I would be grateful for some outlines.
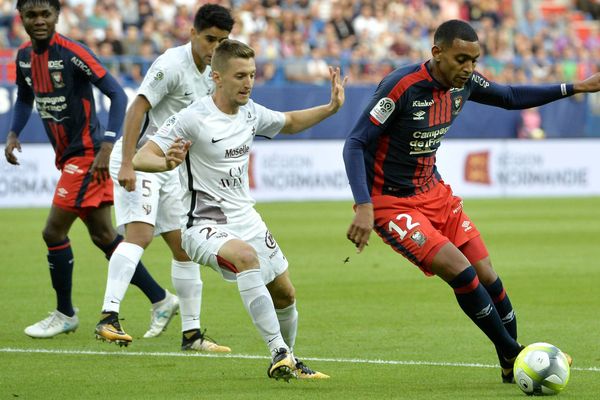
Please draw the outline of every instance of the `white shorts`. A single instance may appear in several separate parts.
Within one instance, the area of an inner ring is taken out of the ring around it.
[[[234,223],[221,224],[211,223],[194,226],[184,231],[182,237],[182,247],[192,259],[200,264],[209,266],[219,273],[226,281],[236,281],[235,273],[218,262],[217,255],[221,247],[230,240],[235,239],[242,240],[254,248],[258,256],[262,278],[265,284],[272,282],[275,278],[285,272],[288,267],[288,261],[258,213],[253,208],[249,215],[244,216],[244,220]]]
[[[122,154],[122,141],[118,140],[115,145],[111,154],[110,163],[110,173],[114,183],[114,205],[117,228],[122,234],[124,225],[133,222],[144,222],[155,227],[154,235],[181,229],[181,218],[185,213],[182,203],[182,191],[177,170],[160,173],[148,173],[136,171],[136,189],[130,193],[118,184],[118,175],[121,164]]]

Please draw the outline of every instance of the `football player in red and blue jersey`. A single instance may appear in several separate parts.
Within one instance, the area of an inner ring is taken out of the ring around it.
[[[48,261],[52,283],[57,299],[57,308],[47,318],[26,328],[25,333],[31,337],[44,338],[74,331],[80,323],[71,299],[73,256],[68,233],[75,219],[80,217],[87,227],[93,243],[109,257],[122,239],[112,226],[111,207],[113,200],[113,186],[108,171],[109,157],[124,118],[127,98],[122,88],[87,47],[55,32],[60,10],[59,0],[18,0],[17,7],[24,27],[31,40],[20,47],[16,59],[18,88],[11,129],[7,137],[5,155],[8,162],[14,165],[19,164],[13,150],[22,151],[18,136],[31,114],[34,101],[56,155],[55,164],[61,172],[43,235],[48,248]],[[153,304],[162,300],[167,293],[152,278],[140,262],[131,282],[140,287]],[[102,127],[96,116],[92,84],[111,100],[107,128]]]
[[[382,80],[369,104],[346,139],[343,155],[347,173],[355,202],[355,216],[347,232],[347,238],[355,244],[358,252],[363,250],[373,229],[392,248],[417,266],[427,275],[437,275],[451,286],[462,309],[495,345],[502,369],[502,382],[513,382],[513,363],[522,347],[517,341],[517,324],[512,305],[500,279],[492,267],[488,252],[479,232],[464,211],[461,197],[454,195],[449,185],[445,184],[435,165],[436,153],[444,136],[467,100],[510,109],[522,109],[542,105],[574,94],[600,90],[600,73],[577,83],[536,86],[507,86],[494,83],[474,70],[481,51],[477,34],[468,23],[456,19],[442,23],[435,32],[431,59],[421,64],[407,66],[394,70]]]

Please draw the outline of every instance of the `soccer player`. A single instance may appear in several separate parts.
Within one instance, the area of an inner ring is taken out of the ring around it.
[[[124,91],[87,47],[55,32],[60,9],[59,0],[18,0],[17,7],[25,29],[31,40],[20,47],[16,57],[18,91],[12,123],[5,149],[5,157],[10,164],[19,165],[13,150],[22,151],[18,136],[31,114],[34,99],[47,134],[56,154],[55,164],[61,172],[46,225],[42,234],[48,249],[48,260],[52,284],[56,293],[57,307],[47,318],[26,328],[25,333],[34,338],[49,338],[59,334],[75,331],[80,323],[72,302],[71,292],[72,286],[73,256],[68,233],[75,219],[79,218],[85,223],[93,243],[109,257],[122,239],[112,226],[110,206],[113,200],[113,186],[108,174],[109,156],[123,121],[127,100]],[[141,263],[136,263],[133,284],[139,287],[153,304],[165,298],[166,292],[152,278]],[[92,84],[111,100],[107,129],[101,126],[96,116]]]
[[[185,227],[183,234],[183,247],[193,260],[213,268],[227,280],[236,281],[242,301],[254,324],[274,357],[267,373],[271,378],[288,380],[293,377],[314,379],[329,378],[325,374],[311,370],[293,355],[298,322],[294,288],[289,277],[287,260],[255,208],[249,191],[248,170],[250,150],[255,134],[272,138],[278,133],[296,133],[314,125],[337,112],[344,102],[344,80],[340,80],[339,69],[330,69],[331,83],[331,99],[328,104],[308,109],[282,113],[273,111],[253,102],[250,98],[256,72],[254,50],[243,43],[233,40],[224,40],[214,51],[212,66],[216,89],[214,94],[203,98],[165,121],[158,134],[151,138],[135,156],[133,162],[136,170],[159,172],[172,169],[185,159],[178,172],[184,189]]]
[[[125,239],[116,249],[110,259],[108,277],[101,319],[96,328],[97,338],[124,344],[131,342],[132,338],[119,327],[118,313],[128,285],[134,273],[136,265],[155,234],[162,236],[172,252],[171,273],[173,285],[179,297],[171,295],[162,303],[154,305],[155,321],[161,322],[151,326],[143,337],[148,338],[160,335],[174,310],[180,308],[182,323],[182,350],[221,352],[231,352],[230,348],[218,345],[204,336],[200,329],[200,317],[202,286],[199,264],[191,261],[181,246],[181,217],[185,212],[181,203],[181,187],[176,171],[168,171],[157,174],[133,171],[132,162],[136,149],[152,137],[167,118],[184,108],[197,98],[211,94],[214,89],[210,65],[213,51],[217,44],[227,38],[232,29],[234,22],[229,10],[219,5],[206,4],[197,11],[191,31],[191,40],[187,44],[170,49],[155,60],[145,77],[132,104],[126,114],[123,138],[117,142],[111,157],[110,172],[115,184],[115,210],[117,225],[125,228]]]
[[[463,210],[463,202],[442,179],[435,165],[435,157],[441,141],[467,100],[513,109],[519,109],[537,106],[578,93],[598,91],[600,87],[600,73],[578,83],[537,86],[507,86],[496,84],[475,71],[480,52],[477,34],[469,24],[458,19],[442,23],[435,32],[431,59],[420,64],[402,67],[392,72],[383,79],[367,107],[346,139],[343,153],[347,173],[355,201],[355,216],[347,232],[347,238],[355,244],[359,253],[366,246],[372,229],[394,250],[416,265],[427,275],[437,275],[451,286],[462,309],[495,345],[502,369],[502,382],[513,382],[513,363],[522,346],[517,341],[517,323],[512,305],[500,279],[493,269],[486,247],[476,227]]]

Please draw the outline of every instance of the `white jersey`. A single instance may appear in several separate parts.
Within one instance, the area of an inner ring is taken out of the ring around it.
[[[180,181],[185,190],[183,202],[187,212],[185,226],[189,227],[210,221],[222,224],[235,221],[244,216],[255,203],[250,194],[248,174],[248,169],[251,146],[255,135],[273,138],[285,125],[285,115],[281,112],[273,111],[251,101],[240,107],[237,114],[231,116],[220,111],[210,95],[200,99],[165,122],[157,134],[151,138],[165,153],[177,136],[192,142],[186,161],[179,166]]]
[[[136,94],[142,95],[148,100],[152,107],[149,111],[144,122],[138,145],[139,149],[149,138],[155,134],[166,119],[188,106],[196,99],[213,93],[214,87],[210,66],[206,66],[204,73],[200,73],[193,59],[191,42],[184,45],[169,49],[155,60],[146,74]]]

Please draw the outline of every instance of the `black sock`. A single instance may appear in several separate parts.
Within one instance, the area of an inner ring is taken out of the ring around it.
[[[513,339],[517,340],[517,320],[512,305],[508,296],[499,277],[498,277],[496,281],[490,285],[484,285],[485,288],[490,295],[506,329]],[[498,357],[502,365],[502,353],[500,348],[496,347],[496,350]]]
[[[144,293],[151,303],[155,303],[163,300],[166,296],[166,292],[154,279],[147,270],[141,261],[140,261],[137,266],[130,283],[136,286]],[[113,242],[106,246],[99,246],[104,253],[108,260],[120,242],[123,240],[123,236],[117,235]]]
[[[517,340],[517,320],[512,305],[508,296],[499,277],[495,282],[488,286],[483,285],[492,299],[506,329],[513,339]]]
[[[47,258],[51,277],[52,285],[56,293],[57,303],[57,310],[62,313],[70,317],[74,316],[74,311],[72,303],[71,293],[72,287],[73,255],[69,239],[67,238],[60,242],[48,245],[48,253]]]
[[[454,290],[456,297],[461,308],[471,319],[488,337],[501,352],[504,357],[511,358],[517,355],[520,350],[519,344],[512,338],[504,326],[498,312],[494,306],[490,296],[483,286],[479,284],[479,280],[473,267],[469,266],[449,283]]]

